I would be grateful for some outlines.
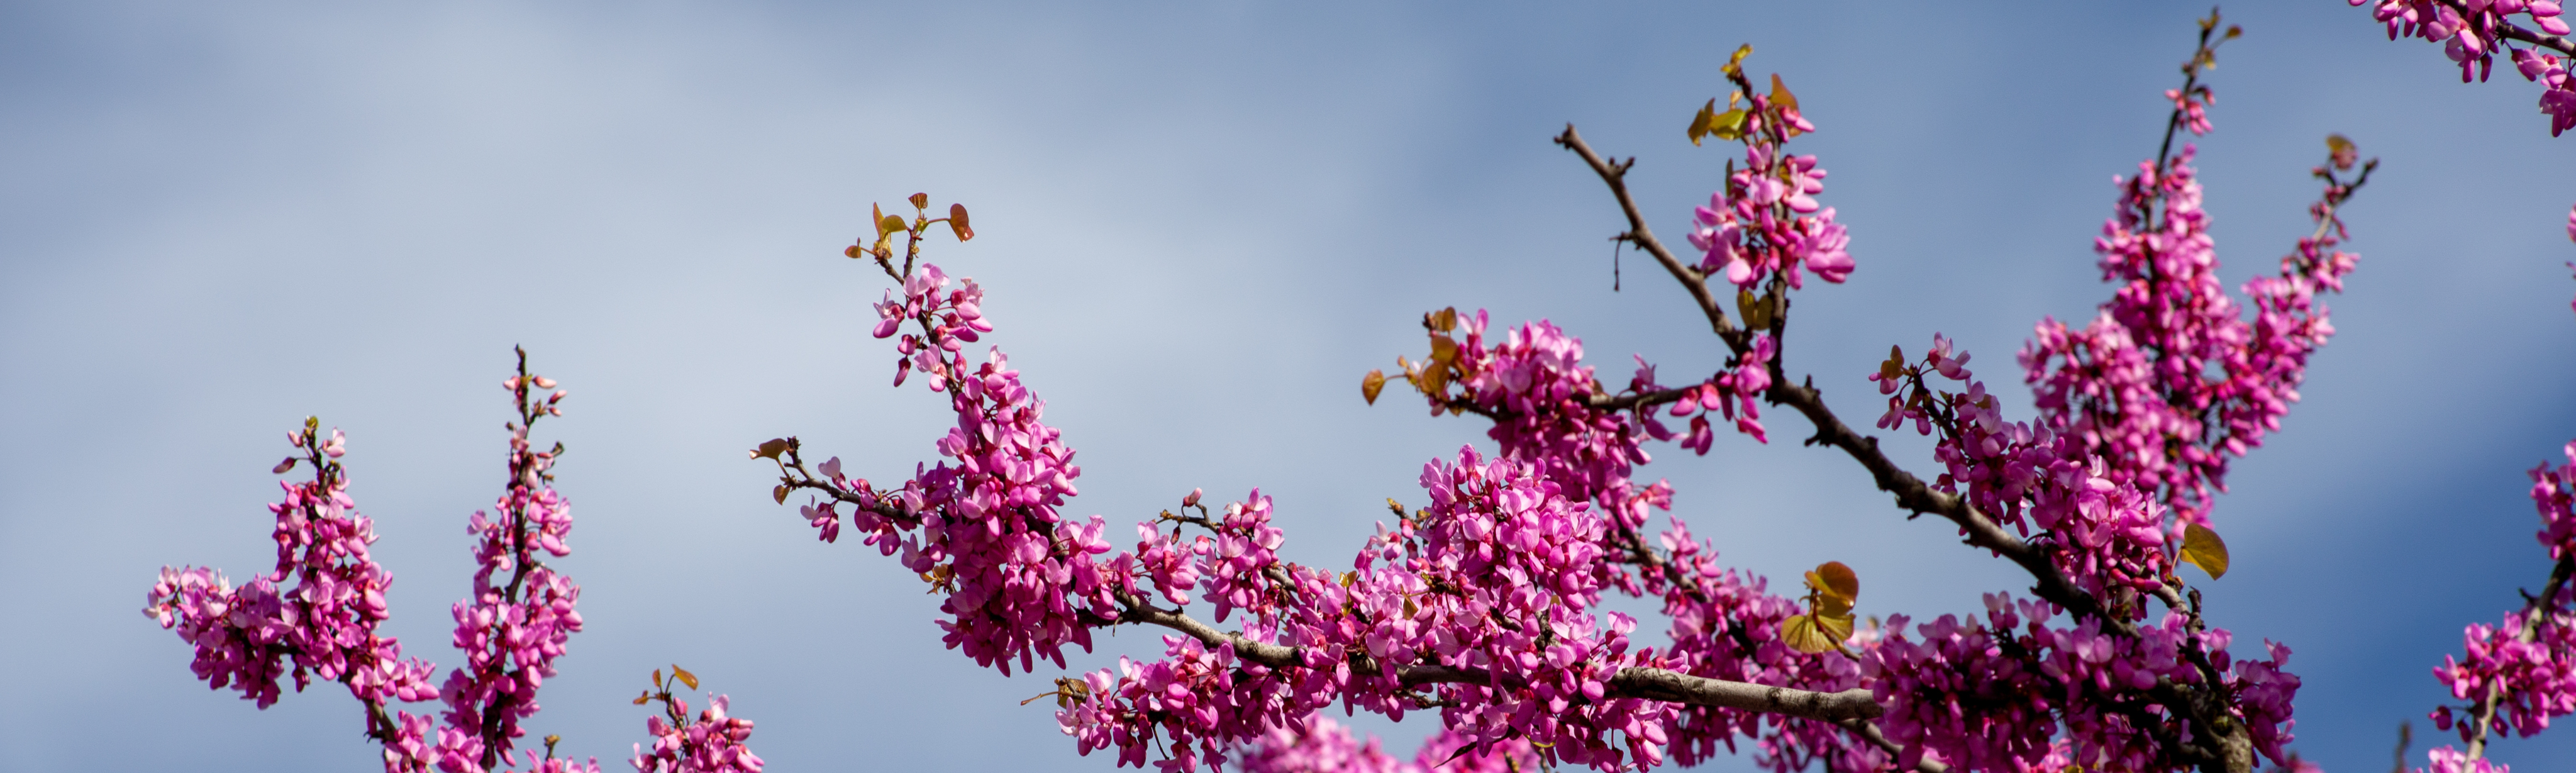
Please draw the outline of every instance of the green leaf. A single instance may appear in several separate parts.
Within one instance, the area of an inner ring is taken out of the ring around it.
[[[1696,113],[1688,129],[1688,137],[1694,146],[1700,145],[1703,138],[1709,134],[1709,125],[1715,116],[1715,99],[1713,98]]]
[[[1712,118],[1710,124],[1710,134],[1724,140],[1736,140],[1744,136],[1741,127],[1747,114],[1743,109],[1731,109]]]

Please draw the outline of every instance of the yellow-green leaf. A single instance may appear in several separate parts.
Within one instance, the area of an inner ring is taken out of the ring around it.
[[[871,219],[872,225],[875,229],[880,243],[886,238],[888,231],[886,224],[888,217],[883,214],[879,205],[872,203],[871,208],[872,212]]]
[[[683,683],[691,689],[697,689],[699,685],[698,679],[691,673],[673,664],[672,668],[675,676]]]
[[[1739,294],[1737,299],[1738,309],[1744,320],[1747,327],[1754,330],[1767,330],[1773,323],[1774,296],[1767,292],[1761,296],[1755,296],[1747,289],[1739,289]]]
[[[1850,636],[1854,620],[1849,616],[1824,616],[1809,614],[1789,618],[1781,624],[1782,641],[1796,651],[1812,654],[1838,649]]]
[[[1431,360],[1435,363],[1452,363],[1457,354],[1457,343],[1446,335],[1434,335],[1430,337],[1431,343]]]
[[[2225,544],[2216,532],[2198,524],[2187,524],[2182,554],[2182,561],[2198,566],[2208,573],[2213,580],[2222,578],[2229,568],[2229,555]]]
[[[1362,385],[1363,396],[1367,403],[1372,405],[1379,395],[1385,383],[1386,378],[1382,371],[1373,369],[1364,377]]]
[[[1769,98],[1773,104],[1793,111],[1799,109],[1798,103],[1794,95],[1786,89],[1779,75],[1775,73],[1771,77],[1771,83],[1772,89]]]
[[[1748,43],[1740,46],[1730,57],[1724,68],[1725,72],[1730,75],[1740,74],[1740,63],[1753,52],[1753,47]]]
[[[909,231],[901,216],[888,215],[882,218],[879,229],[882,233],[888,234]]]
[[[1458,313],[1454,307],[1447,307],[1428,316],[1432,329],[1442,333],[1448,333],[1456,328],[1458,317]]]
[[[1735,140],[1744,136],[1741,130],[1746,114],[1741,108],[1729,110],[1712,118],[1709,125],[1709,134],[1725,140]]]
[[[1713,98],[1696,113],[1688,129],[1688,137],[1695,146],[1699,145],[1704,137],[1709,133],[1709,125],[1715,116],[1715,99]]]
[[[1850,639],[1854,625],[1854,619],[1850,614],[1836,616],[1830,615],[1815,616],[1817,627],[1831,637],[1835,645],[1839,646]]]

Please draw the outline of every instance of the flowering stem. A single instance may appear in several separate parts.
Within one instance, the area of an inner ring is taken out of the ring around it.
[[[2576,552],[2570,552],[2558,561],[2542,594],[2527,599],[2521,629],[2516,635],[2516,641],[2528,645],[2537,639],[2541,623],[2547,616],[2544,609],[2565,590],[2576,571]],[[2472,718],[2475,730],[2465,749],[2465,760],[2476,760],[2481,758],[2494,716],[2503,697],[2502,678],[2489,681],[2484,695]]]

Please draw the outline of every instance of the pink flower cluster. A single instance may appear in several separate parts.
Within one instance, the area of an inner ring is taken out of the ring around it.
[[[2224,691],[2237,697],[2236,717],[2249,725],[2257,751],[2277,761],[2285,758],[2286,727],[2298,679],[2280,670],[2290,651],[2284,646],[2268,642],[2269,659],[2230,662],[2224,629],[2191,634],[2181,614],[2168,614],[2159,625],[2142,626],[2134,638],[2104,632],[2100,620],[2086,619],[2064,628],[2047,625],[2060,611],[2050,604],[1990,594],[1984,622],[1945,615],[1906,634],[1904,616],[1890,617],[1887,638],[1864,656],[1874,695],[1888,708],[1881,722],[1889,737],[1906,746],[1898,764],[1909,768],[1926,758],[1976,771],[2054,770],[2070,761],[2091,770],[2159,770],[2186,767],[2167,757],[2162,739],[2176,734],[2171,712],[2150,712],[2133,708],[2163,702],[2155,693],[2161,684],[2192,684],[2203,679],[2188,658],[2201,651],[2224,676]],[[2065,737],[2052,741],[2052,731],[2062,723]]]
[[[1716,552],[1699,543],[1679,516],[1670,516],[1667,528],[1658,535],[1668,570],[1641,572],[1645,592],[1662,596],[1664,613],[1672,619],[1664,667],[1699,677],[1834,693],[1865,686],[1859,661],[1838,652],[1800,653],[1786,644],[1780,629],[1785,620],[1807,612],[1797,601],[1769,593],[1766,579],[1717,565]],[[1893,758],[1874,746],[1854,741],[1841,727],[1806,719],[1787,719],[1745,710],[1703,706],[1679,706],[1670,729],[1672,757],[1683,766],[1695,766],[1735,751],[1738,737],[1756,739],[1756,766],[1779,773],[1810,769],[1820,759],[1832,770],[1884,770]],[[1851,645],[1863,648],[1875,646],[1875,631],[1857,631]]]
[[[1460,317],[1465,334],[1452,356],[1464,372],[1458,394],[1431,397],[1435,411],[1454,400],[1477,406],[1496,421],[1489,433],[1503,458],[1537,467],[1570,500],[1585,501],[1608,518],[1601,542],[1635,545],[1654,508],[1669,509],[1673,490],[1662,482],[1642,486],[1630,478],[1634,466],[1651,460],[1641,441],[1675,437],[1651,409],[1626,414],[1590,407],[1603,394],[1590,366],[1582,365],[1582,342],[1544,321],[1522,325],[1497,346],[1485,346],[1486,314]],[[1590,570],[1600,575],[1596,582],[1635,596],[1661,595],[1673,620],[1674,646],[1661,666],[1697,676],[1834,692],[1858,686],[1857,669],[1847,657],[1800,654],[1779,642],[1779,623],[1801,611],[1795,602],[1766,593],[1763,581],[1719,567],[1677,516],[1659,537],[1669,566],[1630,574],[1621,568],[1638,559],[1613,547]],[[1733,749],[1736,734],[1759,739],[1761,765],[1778,770],[1797,770],[1819,755],[1856,766],[1885,756],[1831,725],[1804,720],[1768,720],[1754,712],[1675,705],[1677,716],[1665,733],[1676,758],[1689,765],[1713,758],[1720,743]],[[1756,398],[1770,387],[1769,363],[1776,351],[1767,333],[1752,335],[1751,354],[1699,384],[1681,388],[1664,415],[1695,416],[1681,445],[1705,453],[1714,439],[1708,418],[1722,413],[1746,433],[1762,440]],[[1664,393],[1654,366],[1640,358],[1625,396]]]
[[[1599,510],[1569,499],[1532,464],[1508,457],[1487,461],[1471,448],[1462,448],[1456,461],[1427,464],[1421,480],[1432,504],[1373,538],[1356,563],[1376,597],[1358,602],[1370,629],[1363,641],[1370,656],[1389,663],[1416,661],[1484,670],[1491,678],[1482,685],[1454,684],[1441,687],[1446,726],[1491,742],[1519,736],[1545,747],[1551,759],[1613,771],[1623,764],[1651,766],[1661,761],[1671,703],[1605,697],[1606,682],[1627,666],[1661,666],[1648,652],[1629,648],[1634,621],[1618,612],[1594,615],[1607,577],[1605,542],[1612,525]],[[1628,738],[1625,756],[1608,735],[1616,730]]]
[[[520,420],[511,424],[510,485],[490,512],[477,511],[469,518],[468,533],[476,536],[473,594],[453,605],[453,645],[467,654],[466,665],[450,672],[439,693],[445,705],[438,757],[442,769],[477,769],[507,762],[517,739],[525,735],[520,723],[540,709],[534,697],[546,678],[554,675],[570,635],[582,629],[582,618],[575,608],[581,588],[542,563],[537,551],[556,557],[570,555],[566,539],[572,524],[568,502],[551,487],[551,470],[560,450],[542,451],[532,447],[528,434],[536,417],[559,414],[563,390],[540,398],[541,391],[556,387],[552,379],[524,374],[504,380],[521,410]]]
[[[919,470],[897,490],[878,491],[864,480],[842,477],[837,459],[824,463],[824,477],[857,497],[851,524],[886,555],[901,550],[903,563],[949,594],[943,603],[945,640],[982,664],[1010,672],[1013,657],[1025,672],[1041,657],[1063,666],[1062,646],[1069,643],[1090,649],[1089,626],[1118,615],[1118,594],[1135,590],[1124,561],[1114,567],[1094,557],[1111,550],[1098,515],[1087,523],[1064,521],[1057,509],[1078,491],[1072,481],[1082,473],[1057,429],[1042,423],[1044,403],[1034,397],[997,347],[983,363],[970,365],[960,350],[994,328],[979,313],[982,291],[970,278],[954,291],[941,268],[924,262],[904,282],[905,298],[881,302],[876,338],[892,337],[908,319],[922,326],[922,334],[904,333],[898,348],[904,355],[896,381],[915,368],[929,374],[931,388],[947,392],[959,423],[935,447],[954,462]],[[804,509],[822,539],[836,541],[841,525],[837,501]]]
[[[2224,491],[2229,460],[2259,446],[2297,400],[2307,357],[2333,333],[2325,308],[2312,302],[2319,290],[2337,291],[2358,258],[2331,249],[2337,242],[2337,228],[2303,239],[2276,276],[2258,277],[2243,288],[2257,309],[2250,323],[2221,285],[2199,184],[2190,163],[2195,149],[2188,145],[2166,164],[2141,163],[2139,176],[2120,182],[2122,201],[2095,246],[2105,278],[2119,287],[2089,325],[2077,331],[2051,318],[2041,322],[2019,356],[2038,398],[2041,424],[2059,435],[2072,436],[2091,454],[2115,462],[2106,469],[2109,480],[2153,493],[2183,521],[2206,525],[2214,491]],[[2338,202],[2350,188],[2329,180],[2328,202]],[[2330,204],[2311,209],[2321,222],[2332,219]]]
[[[1778,353],[1774,340],[1767,332],[1754,335],[1749,356],[1734,359],[1733,366],[1692,387],[1667,410],[1673,418],[1693,415],[1680,445],[1704,457],[1715,441],[1710,416],[1732,422],[1738,431],[1767,444],[1767,432],[1761,423],[1757,399],[1771,386],[1770,365]],[[1654,381],[1654,368],[1639,357],[1640,369],[1632,379],[1632,390],[1650,393],[1664,388]],[[1640,413],[1637,420],[1648,436],[1658,440],[1669,440],[1674,436],[1652,414]]]
[[[1475,739],[1446,729],[1426,739],[1413,760],[1401,760],[1380,750],[1377,738],[1360,744],[1344,726],[1319,714],[1271,731],[1241,751],[1236,759],[1242,773],[1521,773],[1540,769],[1540,757],[1526,740],[1517,739],[1493,745],[1485,754],[1475,751]]]
[[[1273,596],[1281,591],[1265,573],[1280,564],[1275,551],[1284,544],[1284,533],[1269,522],[1273,501],[1255,488],[1245,501],[1227,505],[1223,518],[1215,524],[1215,535],[1205,556],[1209,586],[1204,598],[1215,605],[1215,621],[1224,623],[1234,609],[1252,610],[1263,625],[1275,625],[1279,603]],[[1194,490],[1192,500],[1200,493]]]
[[[1435,413],[1449,409],[1452,401],[1482,408],[1496,417],[1487,434],[1511,455],[1541,466],[1571,500],[1595,501],[1618,490],[1633,465],[1646,463],[1651,458],[1638,448],[1638,433],[1660,431],[1660,424],[1632,424],[1615,413],[1589,410],[1587,401],[1601,392],[1592,368],[1583,364],[1582,343],[1543,319],[1508,331],[1499,345],[1486,345],[1487,312],[1459,316],[1460,337],[1450,358],[1461,375],[1456,394],[1427,395]],[[1707,429],[1704,419],[1693,426],[1697,432]],[[1450,341],[1444,333],[1433,337]]]
[[[1813,196],[1822,192],[1825,173],[1813,155],[1790,155],[1782,149],[1792,127],[1801,132],[1815,130],[1792,106],[1781,113],[1791,124],[1784,125],[1767,118],[1770,97],[1756,93],[1746,119],[1744,167],[1731,170],[1724,188],[1712,194],[1709,205],[1694,209],[1694,226],[1686,238],[1704,254],[1698,268],[1705,274],[1721,276],[1739,288],[1756,289],[1775,275],[1793,289],[1801,287],[1805,272],[1831,283],[1842,283],[1854,269],[1846,228],[1835,222],[1835,208],[1822,206]]]
[[[2516,23],[2515,16],[2548,36],[2567,36],[2571,31],[2557,0],[2376,0],[2373,17],[2385,24],[2391,41],[2402,35],[2442,43],[2446,55],[2460,67],[2463,83],[2489,77],[2496,53],[2506,53],[2524,78],[2544,84],[2539,107],[2550,116],[2553,137],[2576,125],[2576,83],[2569,80],[2569,61],[2561,56],[2541,53],[2537,46],[2515,47],[2513,41],[2538,38],[2531,30]],[[2371,0],[2348,0],[2356,7]]]
[[[1122,657],[1115,668],[1085,674],[1056,716],[1064,733],[1075,737],[1080,754],[1115,746],[1120,765],[1146,766],[1149,750],[1168,744],[1167,758],[1153,762],[1158,769],[1173,773],[1223,765],[1230,749],[1283,725],[1285,718],[1308,715],[1332,701],[1335,679],[1350,680],[1349,667],[1275,669],[1239,658],[1232,642],[1209,648],[1193,637],[1165,636],[1165,659],[1143,663]]]
[[[2483,730],[2498,734],[2511,731],[2527,738],[2547,728],[2554,718],[2576,713],[2576,588],[2555,577],[2551,585],[2524,609],[2506,614],[2501,625],[2471,624],[2464,631],[2464,651],[2433,672],[2465,706],[2441,706],[2429,715],[2440,729],[2457,731],[2465,742]],[[2530,493],[2543,524],[2536,536],[2565,574],[2567,563],[2576,559],[2576,509],[2571,509],[2571,497],[2576,497],[2576,441],[2564,448],[2571,464],[2538,466],[2529,472],[2534,484]],[[2491,700],[2493,714],[2483,713]],[[2478,727],[2483,716],[2487,727]]]
[[[647,730],[654,738],[650,751],[638,744],[630,762],[639,773],[759,773],[766,763],[744,744],[754,728],[753,721],[729,716],[729,696],[717,695],[695,720],[683,726],[656,716],[647,719]],[[674,699],[672,714],[686,717],[689,709],[687,702]]]
[[[1157,764],[1170,771],[1221,763],[1231,746],[1254,742],[1334,700],[1399,718],[1408,710],[1437,704],[1448,727],[1481,743],[1480,754],[1517,739],[1542,747],[1547,760],[1609,769],[1659,763],[1670,703],[1607,697],[1605,683],[1625,666],[1651,664],[1628,646],[1634,622],[1616,612],[1597,619],[1605,521],[1584,503],[1571,502],[1534,467],[1512,459],[1485,459],[1466,448],[1456,461],[1427,464],[1423,479],[1433,503],[1371,539],[1350,573],[1339,578],[1304,566],[1281,569],[1291,582],[1223,600],[1254,612],[1243,634],[1257,644],[1297,647],[1301,661],[1281,669],[1244,659],[1230,642],[1210,649],[1194,638],[1166,637],[1166,659],[1145,664],[1123,659],[1116,669],[1087,674],[1080,698],[1058,714],[1083,751],[1117,746],[1123,763],[1141,765],[1157,739],[1168,739],[1172,757]],[[1204,549],[1162,551],[1194,563],[1201,577],[1262,577],[1278,565],[1266,559],[1229,566],[1228,539],[1267,530],[1267,506],[1229,505],[1228,527]],[[1435,697],[1416,692],[1404,675],[1417,666],[1468,669],[1483,675],[1481,682],[1442,684]]]
[[[1921,365],[1905,366],[1892,359],[1871,376],[1884,393],[1907,392],[1890,398],[1889,413],[1878,421],[1882,428],[1898,428],[1910,420],[1921,434],[1941,433],[1933,455],[1946,469],[1933,485],[1944,492],[1964,493],[1971,504],[1996,521],[2030,537],[2034,526],[2042,532],[2036,541],[2077,588],[2129,610],[2132,618],[2145,614],[2139,596],[2162,587],[2175,566],[2163,507],[2119,475],[2121,468],[2083,442],[2083,437],[2034,423],[2004,421],[1998,400],[1963,365],[1971,358],[1939,334]],[[1934,391],[1924,381],[1934,374],[1968,383],[1965,392]]]
[[[279,551],[274,571],[236,589],[211,568],[163,568],[142,612],[196,647],[190,670],[213,689],[232,688],[264,710],[280,698],[278,679],[291,673],[299,692],[316,677],[346,684],[354,697],[374,708],[390,702],[423,700],[435,694],[428,681],[435,667],[423,660],[403,660],[397,638],[376,635],[376,627],[390,616],[384,594],[393,577],[371,558],[368,546],[376,540],[370,519],[358,513],[346,490],[347,478],[337,459],[345,453],[345,438],[337,428],[324,441],[310,420],[302,430],[289,433],[290,444],[304,453],[277,466],[280,473],[307,462],[316,471],[311,482],[280,483],[285,499],[268,507],[275,517],[273,536]],[[292,578],[293,588],[279,587]]]
[[[2510,773],[2509,766],[2484,758],[2470,759],[2456,747],[2446,745],[2428,751],[2429,767],[2414,769],[2419,773]]]
[[[2561,449],[2571,463],[2553,466],[2546,464],[2537,465],[2527,473],[2534,482],[2530,495],[2543,522],[2543,529],[2535,535],[2553,559],[2566,560],[2576,553],[2576,442],[2571,442]]]
[[[964,281],[959,289],[946,290],[949,279],[938,266],[925,263],[904,280],[905,299],[896,302],[889,289],[884,300],[874,306],[882,318],[872,332],[877,339],[894,336],[904,321],[919,320],[924,330],[919,334],[904,334],[898,344],[898,372],[893,384],[900,386],[910,372],[917,369],[928,375],[930,390],[947,391],[950,378],[962,373],[959,353],[963,344],[978,342],[981,333],[994,329],[979,313],[983,291],[971,278]]]
[[[549,379],[527,373],[523,352],[519,374],[505,381],[520,414],[511,429],[510,486],[492,511],[473,513],[467,530],[477,538],[473,595],[455,605],[453,643],[467,652],[468,665],[450,673],[443,687],[431,687],[434,664],[400,658],[400,644],[373,631],[389,615],[383,594],[391,575],[368,556],[373,524],[355,511],[346,489],[345,438],[335,429],[326,440],[311,419],[289,441],[304,453],[278,464],[276,473],[309,462],[316,472],[311,483],[284,483],[286,499],[270,508],[276,517],[277,569],[236,590],[208,568],[164,569],[144,612],[198,647],[193,670],[216,689],[230,686],[265,708],[279,698],[276,682],[290,656],[299,691],[315,676],[345,683],[366,708],[368,735],[381,743],[387,773],[479,773],[522,764],[528,773],[598,773],[596,758],[580,763],[552,757],[553,736],[544,755],[513,749],[524,719],[538,711],[534,693],[555,671],[569,635],[580,630],[579,587],[544,564],[539,555],[566,557],[571,519],[567,503],[551,486],[553,465],[563,446],[538,451],[529,441],[529,428],[542,416],[560,416],[564,393]],[[445,701],[443,719],[388,709],[388,704],[432,699]],[[757,770],[757,757],[722,751],[714,759],[748,761],[749,767],[699,767],[691,770]],[[721,697],[714,721],[732,730],[736,746],[750,723],[723,724]],[[277,588],[291,576],[299,581],[291,591]]]

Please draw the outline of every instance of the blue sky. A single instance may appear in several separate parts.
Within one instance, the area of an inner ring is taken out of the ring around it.
[[[503,377],[514,343],[573,391],[567,417],[539,431],[570,446],[559,487],[575,502],[574,556],[555,564],[584,585],[587,621],[531,728],[575,753],[619,760],[643,732],[630,698],[651,668],[680,662],[760,725],[752,745],[781,769],[1096,769],[1028,698],[1043,679],[1005,679],[941,648],[917,580],[860,546],[817,544],[742,449],[787,433],[880,479],[930,457],[946,411],[927,391],[888,389],[892,354],[865,334],[883,281],[840,256],[875,203],[921,191],[974,208],[978,240],[934,245],[933,260],[990,288],[986,313],[1087,469],[1073,511],[1130,523],[1192,489],[1274,494],[1295,561],[1347,562],[1387,497],[1412,498],[1421,462],[1483,438],[1474,423],[1356,399],[1359,374],[1421,348],[1416,315],[1449,304],[1564,325],[1613,373],[1638,351],[1676,373],[1707,370],[1719,356],[1680,293],[1631,255],[1622,291],[1611,291],[1612,201],[1578,161],[1546,140],[1571,121],[1603,152],[1639,157],[1633,183],[1658,228],[1676,234],[1727,156],[1682,137],[1736,44],[1753,43],[1752,71],[1782,73],[1822,131],[1797,143],[1821,158],[1859,266],[1850,283],[1802,294],[1788,356],[1848,419],[1870,414],[1867,374],[1890,343],[1919,349],[1941,330],[1975,353],[1981,374],[2029,415],[2010,357],[2041,316],[2084,319],[2104,296],[2088,245],[2115,198],[2108,181],[2151,154],[2199,6],[2190,3],[734,4],[569,1],[373,4],[0,3],[0,10],[0,563],[12,700],[0,704],[0,770],[351,770],[376,764],[345,691],[319,688],[263,712],[189,679],[186,646],[134,612],[163,564],[263,570],[280,434],[309,414],[350,432],[352,493],[378,524],[399,634],[415,653],[453,664],[446,613],[472,570],[462,522],[503,484]],[[2380,769],[2399,721],[2416,720],[2446,693],[2429,675],[2467,622],[2493,619],[2546,576],[2521,473],[2576,434],[2565,231],[2576,138],[2552,140],[2519,79],[2463,87],[2434,45],[2386,42],[2363,10],[2315,0],[2230,9],[2248,34],[2223,50],[2202,170],[2230,285],[2275,261],[2303,231],[2324,133],[2345,132],[2385,166],[2347,212],[2362,261],[2286,430],[2239,466],[2217,515],[2237,567],[2207,589],[2217,624],[2292,644],[2301,690],[2297,749],[2335,770]],[[1705,459],[1667,451],[1644,474],[1672,479],[1684,511],[1729,561],[1777,577],[1831,558],[1860,570],[1867,614],[1964,612],[2024,578],[1891,508],[1848,458],[1729,436]],[[2566,734],[2500,743],[2494,756],[2531,769],[2576,754]],[[1160,651],[1154,636],[1129,630],[1078,666]],[[1403,752],[1430,727],[1363,722]],[[1920,440],[1889,438],[1901,461],[1932,469]]]

